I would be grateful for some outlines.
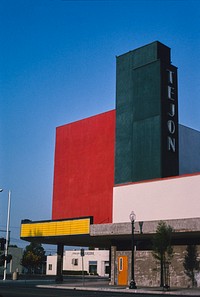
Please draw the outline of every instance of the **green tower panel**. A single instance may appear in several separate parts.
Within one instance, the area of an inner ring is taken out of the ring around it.
[[[176,75],[176,68],[169,72],[172,67],[170,59],[170,49],[157,41],[148,45],[117,57],[117,72],[116,95],[116,137],[115,160],[115,184],[152,179],[178,174],[178,153],[177,130],[173,127],[178,126],[177,93],[174,96],[177,81],[174,82]],[[169,84],[169,79],[173,80],[173,86]],[[168,94],[174,97],[169,100]],[[172,114],[170,119],[168,114]],[[176,113],[175,111],[174,104],[176,107]]]

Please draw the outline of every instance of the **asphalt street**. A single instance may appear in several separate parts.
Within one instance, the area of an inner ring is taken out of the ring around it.
[[[164,291],[160,288],[139,288],[136,290],[131,290],[127,287],[111,286],[110,287],[108,279],[96,278],[86,278],[84,284],[82,278],[78,277],[66,277],[62,283],[57,283],[52,279],[23,279],[15,281],[9,280],[4,281],[0,280],[0,297],[41,297],[45,296],[52,297],[82,297],[127,297],[132,295],[135,297],[142,297],[146,296],[151,297],[167,296],[171,297],[190,296],[200,296],[200,288],[193,289],[175,288],[171,289],[168,291]]]
[[[0,287],[0,297],[122,297],[126,297],[130,296],[130,293],[115,292],[95,291],[73,290],[64,289],[46,288],[29,287],[9,286],[8,287],[4,286],[5,287]],[[160,294],[133,293],[134,297],[145,297],[143,296],[153,297],[166,296],[166,293]],[[170,294],[171,297],[178,296],[176,295]]]
[[[26,287],[1,287],[0,290],[0,297],[46,297],[65,297],[93,297],[91,296],[98,297],[118,297],[123,295],[119,293],[116,294],[112,292],[105,293],[105,292],[82,291],[74,290],[70,290],[50,288],[46,288]]]

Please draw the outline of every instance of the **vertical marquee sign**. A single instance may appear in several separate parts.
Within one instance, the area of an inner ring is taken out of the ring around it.
[[[178,133],[178,101],[177,78],[177,68],[171,64],[167,65],[165,63],[162,67],[161,73],[162,81],[161,91],[162,109],[162,143],[162,176],[166,177],[180,174],[179,173],[179,156]]]
[[[178,105],[177,82],[177,68],[171,64],[170,48],[159,42],[152,43],[117,57],[117,72],[116,95],[116,135],[115,158],[115,184],[145,180],[166,177],[179,175],[179,167],[178,128]]]

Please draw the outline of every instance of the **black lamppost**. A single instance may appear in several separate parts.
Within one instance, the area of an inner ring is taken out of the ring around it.
[[[132,228],[132,253],[131,268],[131,281],[129,287],[129,289],[137,289],[137,288],[134,277],[134,228],[135,230],[134,224],[136,216],[134,212],[133,211],[131,212],[129,217],[131,222]]]

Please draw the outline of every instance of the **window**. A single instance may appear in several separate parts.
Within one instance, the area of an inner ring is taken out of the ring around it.
[[[123,258],[121,256],[119,259],[119,271],[123,271]]]
[[[77,266],[78,266],[78,259],[74,258],[72,260],[72,265]]]
[[[50,270],[51,271],[53,267],[52,268],[52,264],[49,264],[48,266],[48,270]]]
[[[93,275],[96,275],[97,273],[97,261],[89,261],[89,273]]]
[[[110,270],[109,261],[105,261],[105,273],[106,275],[110,273]]]

